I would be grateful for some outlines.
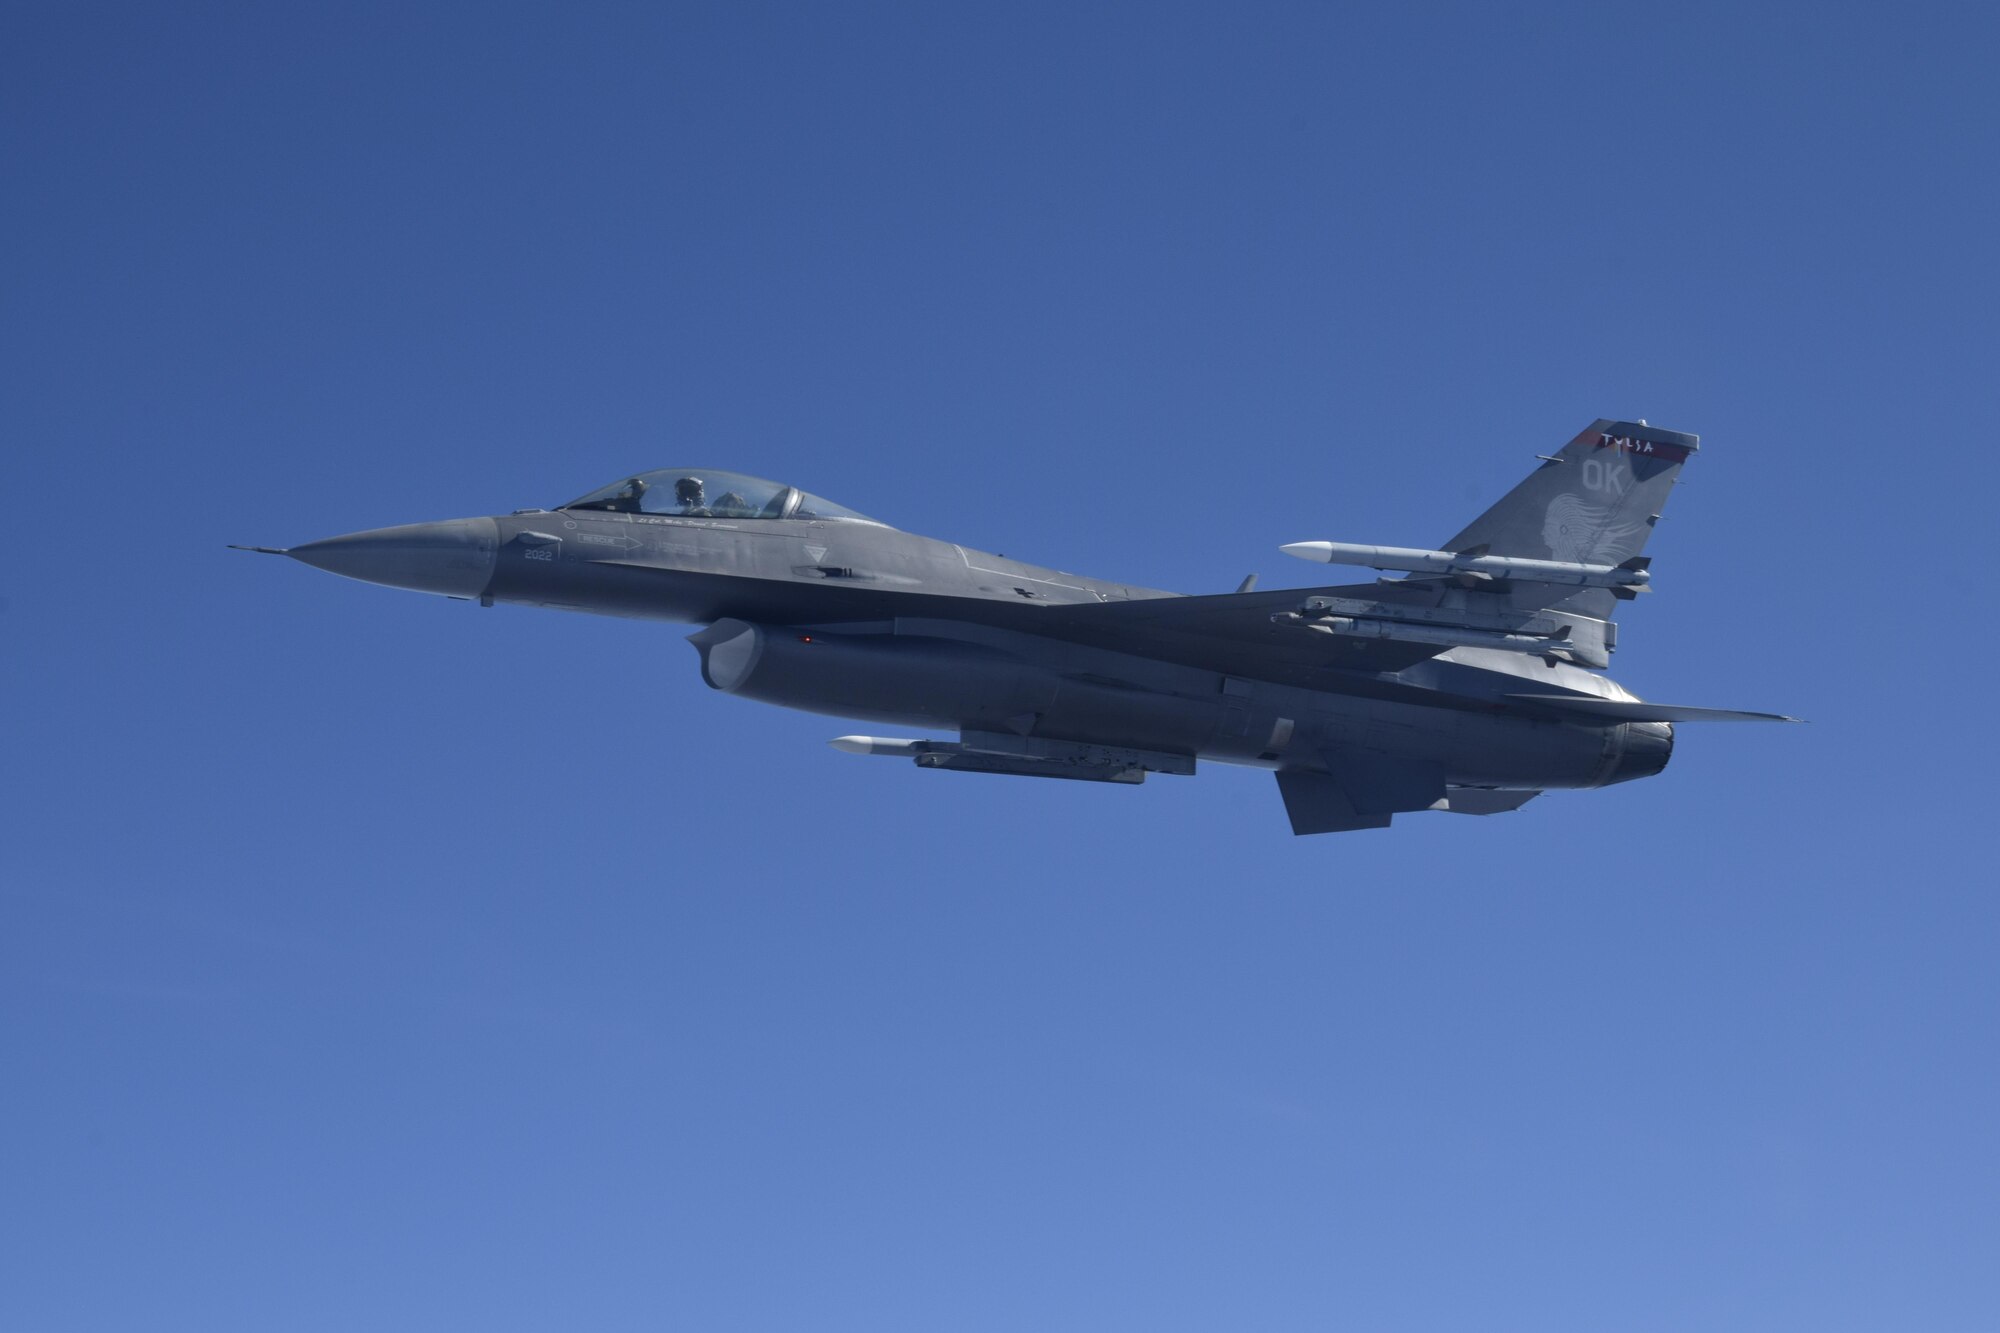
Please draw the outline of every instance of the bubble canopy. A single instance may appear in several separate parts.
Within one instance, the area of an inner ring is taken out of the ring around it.
[[[712,469],[684,468],[649,471],[622,479],[560,507],[567,510],[592,510],[701,518],[764,520],[841,520],[876,522],[864,515],[786,485],[738,473]]]

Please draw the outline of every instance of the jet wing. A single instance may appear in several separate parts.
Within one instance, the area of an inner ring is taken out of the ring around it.
[[[1210,670],[1305,687],[1324,683],[1328,669],[1367,674],[1396,672],[1444,652],[1447,644],[1403,642],[1391,638],[1357,639],[1306,633],[1291,625],[1273,623],[1272,616],[1294,612],[1312,596],[1379,600],[1395,586],[1372,583],[1350,587],[1280,590],[1148,599],[1117,603],[1053,606],[1022,618],[1022,628],[1071,642],[1159,658]]]
[[[1586,666],[1605,666],[1605,624],[1553,609],[1576,589],[1517,580],[1500,592],[1468,594],[1448,579],[1379,580],[1365,584],[1145,599],[1120,603],[1054,606],[1033,615],[1032,631],[1094,646],[1138,652],[1208,669],[1307,686],[1323,682],[1328,668],[1360,674],[1395,673],[1458,646],[1503,648],[1509,651],[1566,655]],[[1337,632],[1309,633],[1314,624],[1337,628]]]

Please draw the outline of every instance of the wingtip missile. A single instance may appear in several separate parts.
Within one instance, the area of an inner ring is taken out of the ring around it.
[[[1625,597],[1644,589],[1650,581],[1649,560],[1643,557],[1615,565],[1562,561],[1490,554],[1484,544],[1458,552],[1323,541],[1290,543],[1280,547],[1281,552],[1307,561],[1365,566],[1377,569],[1492,579],[1512,578],[1530,581],[1608,588]]]

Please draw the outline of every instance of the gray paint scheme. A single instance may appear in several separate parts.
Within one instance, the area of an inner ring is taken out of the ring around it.
[[[691,639],[711,688],[807,711],[955,734],[956,739],[841,739],[842,749],[907,757],[923,768],[1137,784],[1149,773],[1192,775],[1200,759],[1273,769],[1295,833],[1386,827],[1394,814],[1430,810],[1487,815],[1516,809],[1544,789],[1597,787],[1661,772],[1673,748],[1672,721],[1776,717],[1641,703],[1597,671],[1615,648],[1614,590],[1463,572],[1342,586],[1185,596],[1048,569],[893,529],[778,484],[697,469],[668,469],[616,484],[563,508],[373,530],[275,552],[348,577],[455,597],[704,625]],[[1696,439],[1639,423],[1596,421],[1440,550],[1598,566],[1637,558]],[[728,490],[713,501],[694,477]]]

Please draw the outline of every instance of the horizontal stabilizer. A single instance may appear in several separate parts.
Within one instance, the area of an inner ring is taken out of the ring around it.
[[[1575,695],[1509,694],[1506,699],[1542,710],[1583,719],[1622,722],[1769,721],[1798,722],[1804,719],[1773,713],[1683,706]]]

